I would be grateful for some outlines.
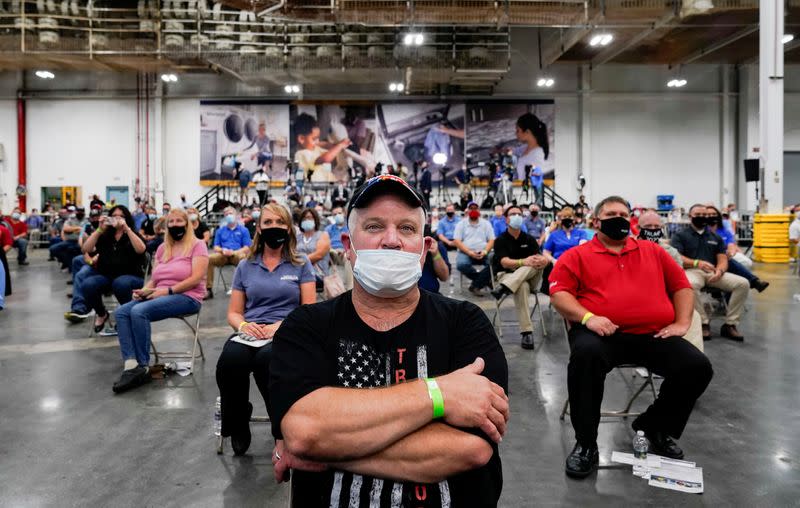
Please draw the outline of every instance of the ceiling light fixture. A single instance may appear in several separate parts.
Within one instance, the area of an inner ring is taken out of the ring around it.
[[[537,86],[540,87],[544,87],[549,88],[553,86],[554,84],[554,79],[547,77],[542,77],[544,78],[540,78],[537,82]]]
[[[389,84],[389,88],[390,92],[394,92],[401,93],[403,92],[405,88],[403,83],[397,83],[393,82]]]
[[[424,42],[424,34],[420,33],[406,33],[403,38],[403,44],[407,46],[415,45],[420,47]]]
[[[171,74],[162,74],[161,77],[162,81],[167,82],[177,82],[178,80],[177,76],[174,74],[169,73]]]
[[[789,43],[790,42],[794,39],[794,35],[792,34],[784,34],[782,38],[782,43],[785,44]]]
[[[51,72],[46,70],[40,70],[35,72],[35,75],[41,79],[52,79],[56,76]]]
[[[606,33],[602,33],[600,34],[596,34],[591,38],[590,42],[590,46],[595,47],[604,46],[608,46],[613,40],[613,35]]]
[[[299,94],[300,92],[300,86],[296,84],[289,84],[285,85],[284,90],[287,94]]]
[[[446,154],[442,153],[435,153],[432,158],[433,162],[438,165],[443,165],[447,162],[447,158]]]
[[[680,88],[686,85],[687,84],[687,80],[680,78],[674,78],[667,83],[667,86],[671,88]]]

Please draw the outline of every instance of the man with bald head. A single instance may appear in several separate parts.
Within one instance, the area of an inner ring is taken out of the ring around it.
[[[639,219],[639,223],[640,231],[638,237],[640,239],[652,241],[660,245],[676,262],[679,266],[683,266],[680,253],[665,240],[662,221],[661,217],[652,209],[648,209],[642,213]]]

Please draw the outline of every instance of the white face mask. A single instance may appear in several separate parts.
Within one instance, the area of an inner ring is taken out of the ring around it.
[[[422,274],[420,261],[425,248],[423,240],[423,251],[419,254],[391,249],[369,249],[355,250],[357,257],[353,269],[354,277],[366,292],[374,296],[382,298],[394,298],[406,294],[412,287],[416,285]]]

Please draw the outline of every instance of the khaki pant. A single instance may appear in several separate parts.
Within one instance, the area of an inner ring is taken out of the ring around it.
[[[534,331],[530,316],[529,299],[531,292],[537,292],[541,286],[543,270],[527,266],[518,267],[514,272],[505,272],[498,274],[498,282],[503,284],[513,293],[517,315],[521,333],[530,332]]]
[[[239,262],[247,257],[247,254],[236,253],[229,256],[226,256],[221,253],[216,252],[209,254],[209,260],[207,272],[207,289],[213,289],[214,279],[214,267],[222,267],[228,265],[232,265],[237,266]]]
[[[332,264],[339,266],[345,290],[351,290],[353,287],[353,275],[352,268],[344,253],[344,250],[338,249],[330,249],[330,256]]]
[[[683,338],[689,342],[702,352],[704,352],[704,342],[702,336],[702,321],[698,311],[693,311],[691,324],[689,329]]]
[[[725,319],[725,323],[731,325],[738,325],[747,299],[750,288],[749,283],[745,278],[735,275],[726,272],[719,280],[713,283],[707,281],[714,274],[705,272],[696,268],[686,269],[686,275],[694,290],[694,308],[701,315],[702,324],[709,324],[709,319],[701,299],[701,290],[705,287],[713,287],[732,294],[727,306],[727,314]]]

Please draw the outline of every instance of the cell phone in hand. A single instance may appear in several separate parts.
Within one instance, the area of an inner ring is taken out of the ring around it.
[[[114,218],[112,217],[106,217],[104,221],[104,223],[106,226],[113,227],[114,225]]]

